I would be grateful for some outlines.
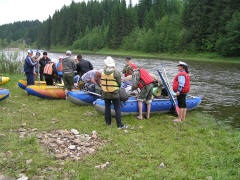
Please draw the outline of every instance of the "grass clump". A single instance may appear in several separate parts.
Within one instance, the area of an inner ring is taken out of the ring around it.
[[[21,172],[30,178],[38,176],[42,176],[46,179],[63,179],[67,177],[71,179],[207,179],[239,179],[240,175],[240,160],[239,156],[240,140],[240,133],[236,130],[218,125],[213,118],[197,109],[188,113],[186,122],[179,124],[171,122],[175,118],[170,114],[152,114],[151,119],[140,121],[136,120],[134,116],[126,116],[122,117],[122,122],[130,127],[126,130],[120,130],[116,128],[115,118],[112,119],[113,123],[111,127],[107,127],[104,122],[104,116],[96,112],[92,106],[78,106],[66,100],[49,100],[27,95],[24,90],[20,89],[17,85],[17,81],[23,78],[23,75],[13,74],[6,74],[3,76],[9,76],[12,80],[0,87],[10,89],[11,94],[9,98],[0,102],[0,174],[17,177]],[[76,129],[82,133],[90,134],[93,130],[97,131],[98,135],[107,142],[104,146],[100,147],[95,154],[89,155],[78,161],[62,160],[55,159],[46,147],[40,145],[36,136],[32,135],[22,138],[19,137],[19,129],[24,126],[27,129],[35,129],[39,132],[63,129]],[[111,163],[106,169],[98,169],[94,166],[107,162]]]

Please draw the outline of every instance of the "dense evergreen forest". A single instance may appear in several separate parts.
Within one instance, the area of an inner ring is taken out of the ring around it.
[[[65,47],[71,47],[72,49],[91,50],[96,50],[104,48],[129,50],[147,52],[156,52],[163,53],[168,52],[172,53],[179,52],[216,52],[220,55],[225,56],[240,56],[240,0],[139,0],[138,5],[132,6],[131,2],[128,6],[125,0],[104,0],[100,1],[92,0],[86,3],[84,2],[78,3],[72,2],[70,6],[65,6],[58,10],[50,17],[43,22],[33,21],[17,22],[0,26],[0,46],[5,47],[14,41],[24,42],[28,45],[43,49],[47,49]]]

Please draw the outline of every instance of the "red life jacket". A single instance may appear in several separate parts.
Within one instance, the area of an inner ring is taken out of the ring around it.
[[[149,84],[154,82],[154,80],[151,75],[147,72],[148,71],[142,68],[140,70],[139,68],[140,75],[140,79],[138,85],[139,88],[141,89],[145,86]]]
[[[181,91],[181,93],[188,93],[190,90],[190,78],[189,74],[184,71],[182,71],[178,73],[175,77],[173,83],[173,91],[176,92],[177,92],[179,86],[178,77],[180,76],[184,76],[185,78],[185,84]]]

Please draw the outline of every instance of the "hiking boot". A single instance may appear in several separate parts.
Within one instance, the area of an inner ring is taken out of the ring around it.
[[[129,127],[125,125],[122,126],[117,128],[120,129],[127,129]]]

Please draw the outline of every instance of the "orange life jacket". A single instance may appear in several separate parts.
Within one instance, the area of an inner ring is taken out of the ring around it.
[[[62,72],[63,70],[63,66],[61,62],[59,62],[57,70],[58,72]]]
[[[50,75],[54,74],[53,73],[53,62],[50,62],[46,64],[44,68],[43,74]]]

